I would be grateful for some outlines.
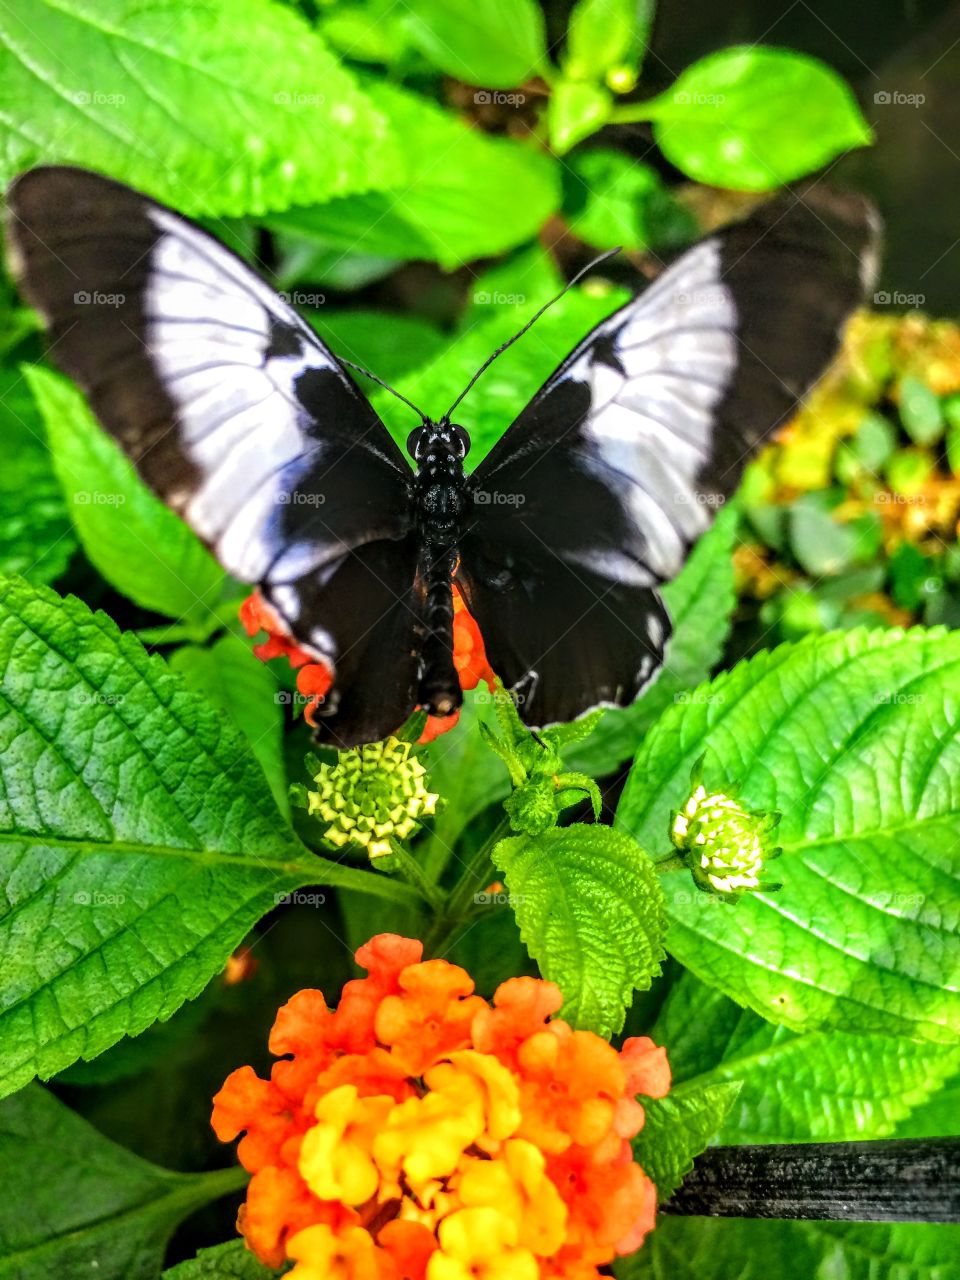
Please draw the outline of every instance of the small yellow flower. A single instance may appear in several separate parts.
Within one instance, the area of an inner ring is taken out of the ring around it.
[[[780,849],[770,845],[769,834],[781,819],[778,813],[752,812],[742,807],[736,799],[722,792],[709,790],[694,776],[694,789],[685,804],[671,815],[670,835],[673,843],[680,852],[699,889],[729,899],[734,899],[747,892],[780,888],[762,880],[765,864],[780,854]]]
[[[314,779],[318,788],[306,792],[308,812],[328,824],[324,837],[337,846],[354,843],[365,847],[371,859],[393,853],[392,839],[405,840],[418,828],[420,818],[434,813],[439,796],[428,791],[424,782],[425,768],[411,752],[411,744],[392,737],[383,741],[340,753],[336,764],[318,764]]]
[[[318,1101],[315,1112],[317,1123],[304,1137],[298,1162],[299,1172],[312,1192],[320,1199],[341,1201],[350,1205],[363,1204],[377,1192],[381,1177],[369,1152],[372,1140],[395,1105],[392,1097],[379,1096],[360,1098],[354,1085],[344,1085],[330,1091]]]

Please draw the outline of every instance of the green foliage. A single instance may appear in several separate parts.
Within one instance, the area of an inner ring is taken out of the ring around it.
[[[219,601],[225,574],[189,528],[148,490],[118,446],[97,423],[75,385],[37,365],[23,371],[47,427],[53,463],[69,505],[70,513],[85,553],[107,581],[139,605],[201,628],[209,622],[211,610]]]
[[[0,982],[0,1019],[5,1047],[2,1092],[11,1092],[36,1074],[47,1077],[79,1058],[92,1058],[126,1034],[134,1035],[199,993],[258,919],[281,897],[302,884],[343,884],[400,899],[412,894],[384,878],[309,856],[271,802],[247,743],[220,712],[192,693],[136,640],[78,602],[12,581],[5,583],[0,615],[2,833],[5,912],[0,923],[6,960]]]
[[[640,59],[652,25],[653,7],[651,0],[578,0],[570,14],[563,69],[571,79],[587,80],[614,77],[614,87],[621,87],[616,81],[616,72],[630,69]]]
[[[608,249],[622,246],[629,249],[670,248],[695,238],[695,226],[692,218],[677,202],[653,168],[614,149],[599,147],[579,150],[571,156],[564,170],[564,213],[574,233],[597,248]]]
[[[722,676],[667,712],[644,740],[622,798],[617,821],[657,857],[667,848],[667,815],[686,800],[691,765],[706,751],[706,783],[735,780],[742,803],[753,809],[781,811],[782,892],[745,898],[735,909],[692,891],[685,871],[665,876],[670,951],[699,976],[773,1021],[792,1027],[830,1026],[854,1032],[898,1034],[952,1042],[960,1029],[960,1006],[941,980],[960,960],[953,926],[957,869],[954,830],[958,798],[957,741],[950,692],[956,685],[960,643],[957,633],[915,630],[910,633],[863,631],[825,636],[759,656]]]
[[[208,0],[201,6],[166,0],[132,8],[122,0],[104,0],[94,7],[79,1],[12,0],[0,18],[0,62],[7,91],[2,172],[3,184],[36,163],[69,162],[100,170],[140,188],[192,215],[237,215],[264,212],[397,183],[404,173],[391,123],[293,10],[262,0]]]
[[[544,976],[558,984],[565,997],[563,1016],[577,1026],[608,1036],[620,1029],[634,989],[645,989],[660,971],[663,898],[653,866],[641,847],[625,834],[606,827],[575,825],[534,836],[511,837],[501,841],[494,851],[494,861],[503,871],[523,940]]]
[[[543,14],[535,0],[479,0],[466,7],[454,0],[407,0],[406,27],[417,47],[439,70],[472,84],[492,88],[512,88],[543,71],[546,55]]]
[[[668,1200],[692,1168],[695,1157],[703,1151],[720,1128],[737,1099],[740,1084],[721,1082],[673,1087],[669,1095],[662,1099],[644,1100],[645,1120],[644,1127],[633,1143],[635,1158],[657,1187],[658,1200],[662,1203]]]
[[[726,49],[703,58],[685,70],[666,93],[641,105],[642,117],[654,121],[654,136],[668,159],[697,181],[743,190],[766,191],[811,172],[849,148],[864,146],[872,136],[851,92],[837,74],[820,61],[793,52],[755,45]]]
[[[182,1219],[210,1201],[240,1189],[246,1179],[241,1169],[186,1176],[155,1167],[103,1138],[94,1129],[40,1087],[31,1086],[0,1104],[0,1274],[6,1280],[49,1280],[49,1276],[74,1277],[93,1273],[104,1280],[122,1280],[158,1274],[168,1237]],[[23,1188],[31,1188],[31,1213],[23,1213]],[[237,1280],[254,1280],[257,1273],[236,1271]]]
[[[238,1240],[224,1245],[202,1250],[193,1258],[163,1272],[163,1280],[269,1280],[278,1273],[260,1264],[243,1242]]]
[[[629,1259],[618,1261],[615,1270],[618,1280],[706,1280],[767,1280],[771,1275],[797,1277],[841,1277],[845,1280],[878,1280],[879,1276],[905,1280],[949,1280],[960,1246],[960,1227],[922,1224],[870,1224],[761,1221],[673,1217],[663,1219],[643,1248]]]

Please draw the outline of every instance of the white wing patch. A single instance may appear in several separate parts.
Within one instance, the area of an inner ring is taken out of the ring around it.
[[[688,546],[710,525],[713,516],[695,482],[710,453],[716,410],[733,381],[737,360],[737,314],[731,290],[721,280],[721,242],[708,239],[687,253],[632,304],[614,315],[598,331],[612,336],[612,353],[624,372],[610,365],[594,342],[566,371],[566,376],[590,386],[593,407],[583,433],[595,447],[600,467],[616,470],[631,483],[629,509],[649,548],[649,565],[659,577],[673,578],[682,566]],[[606,575],[624,581],[624,564],[607,565]]]
[[[308,466],[316,462],[321,447],[305,431],[306,415],[295,394],[295,381],[307,368],[334,367],[304,334],[301,353],[269,355],[271,328],[276,321],[304,332],[299,316],[251,272],[246,272],[217,244],[163,209],[150,208],[147,214],[162,233],[151,253],[149,281],[144,298],[147,347],[162,383],[179,410],[182,450],[205,479],[180,511],[198,534],[212,545],[222,565],[240,581],[262,581],[281,550],[269,536],[270,527]],[[298,546],[298,572],[306,572],[323,558],[324,547]]]

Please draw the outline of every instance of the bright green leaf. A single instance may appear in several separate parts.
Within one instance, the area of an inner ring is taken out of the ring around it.
[[[291,702],[292,694],[279,688],[271,667],[255,658],[250,643],[227,634],[208,647],[186,645],[174,651],[170,658],[170,667],[183,677],[188,687],[203,695],[232,718],[248,739],[251,748],[264,773],[278,807],[285,816],[289,816],[288,786],[282,748],[283,704]]]
[[[247,742],[229,721],[102,614],[89,612],[79,601],[9,580],[0,601],[0,870],[0,1028],[5,1050],[0,1091],[9,1093],[37,1074],[47,1078],[79,1058],[92,1058],[126,1034],[135,1035],[200,992],[255,922],[283,895],[306,883],[350,886],[396,900],[417,900],[412,891],[382,875],[346,867],[308,854],[277,811]]]
[[[555,152],[562,155],[584,138],[597,131],[609,120],[613,105],[612,95],[605,88],[580,81],[561,79],[552,88],[547,114],[550,142]]]
[[[904,1223],[826,1223],[683,1217],[664,1217],[636,1255],[616,1263],[617,1280],[771,1280],[770,1276],[811,1280],[952,1280],[956,1259],[960,1254],[960,1230],[959,1226]]]
[[[124,0],[10,0],[0,11],[0,66],[5,86],[6,143],[0,177],[4,185],[20,171],[39,163],[68,162],[96,169],[142,189],[189,214],[232,215],[253,214],[394,184],[403,177],[398,142],[383,115],[294,9],[260,0],[213,0],[187,5],[170,0],[132,6]]]
[[[31,1086],[0,1103],[0,1276],[5,1280],[45,1280],[95,1275],[101,1280],[121,1280],[158,1275],[168,1237],[183,1218],[213,1200],[241,1189],[247,1177],[241,1168],[189,1175],[174,1173],[147,1163],[108,1140],[43,1089]],[[236,1271],[237,1280],[247,1280],[246,1274]]]
[[[655,1042],[667,1045],[674,1082],[684,1088],[707,1087],[726,1082],[741,1084],[739,1096],[717,1138],[723,1144],[776,1142],[865,1140],[894,1136],[901,1122],[937,1094],[944,1081],[960,1068],[960,1046],[944,1046],[881,1035],[863,1036],[828,1030],[797,1032],[768,1022],[686,973],[672,988],[650,1033]]]
[[[630,249],[669,248],[683,244],[695,238],[696,228],[693,218],[676,200],[652,167],[618,150],[598,147],[579,151],[571,157],[564,171],[564,216],[575,235],[600,249],[623,246]]]
[[[554,160],[529,146],[480,133],[429,101],[392,85],[377,83],[370,90],[405,144],[410,168],[396,189],[330,200],[322,204],[294,208],[268,219],[271,226],[349,253],[389,257],[404,260],[423,258],[439,262],[446,269],[455,269],[474,258],[500,253],[533,237],[559,203],[559,178]]]
[[[960,849],[956,837],[960,798],[959,702],[960,633],[918,629],[833,633],[761,654],[704,686],[686,704],[671,707],[645,737],[622,797],[617,821],[658,858],[667,857],[669,813],[687,800],[691,768],[705,752],[707,786],[732,787],[745,808],[783,814],[776,838],[784,853],[776,868],[781,891],[745,897],[734,909],[694,889],[686,872],[668,872],[663,882],[671,924],[667,946],[688,969],[763,1016],[798,1030],[819,1027],[955,1041],[960,1033],[960,999],[948,976],[960,972],[957,902]]]
[[[441,71],[467,83],[494,89],[517,87],[544,70],[546,58],[545,36],[543,14],[535,0],[473,0],[469,5],[453,0],[405,0],[407,30],[420,51]]]
[[[696,685],[701,684],[719,658],[727,636],[735,599],[732,557],[737,527],[737,513],[732,507],[720,513],[712,529],[701,538],[679,577],[665,586],[663,594],[673,621],[673,633],[662,672],[652,686],[629,708],[607,711],[594,733],[564,758],[568,766],[598,776],[611,772],[635,754],[645,732],[669,704],[682,701]]]
[[[0,574],[19,574],[36,583],[52,582],[65,570],[76,543],[63,495],[51,463],[42,420],[22,374],[13,369],[0,373],[0,429],[3,441],[4,461],[0,473]]]
[[[814,171],[843,151],[870,143],[871,133],[848,86],[830,67],[811,57],[791,51],[754,45],[733,47],[708,55],[685,70],[666,93],[637,107],[636,117],[653,120],[655,138],[668,159],[696,181],[741,190],[767,191]]]
[[[436,358],[447,347],[448,339],[438,328],[414,315],[405,312],[385,313],[381,310],[352,309],[312,314],[308,317],[314,324],[319,334],[337,355],[364,366],[389,383]],[[370,392],[375,385],[359,375],[358,382]]]
[[[651,0],[577,0],[569,19],[566,52],[563,62],[564,73],[572,79],[599,80],[625,65],[634,66],[648,38],[653,6]]]
[[[703,1151],[720,1129],[739,1093],[739,1086],[736,1082],[673,1086],[667,1098],[643,1100],[646,1122],[633,1144],[635,1158],[657,1187],[658,1200],[662,1203],[669,1199],[692,1168],[695,1157]]]
[[[929,386],[918,378],[908,375],[901,380],[899,388],[899,412],[904,428],[914,443],[920,446],[928,446],[934,444],[943,436],[944,418],[939,398]]]
[[[241,1239],[217,1247],[201,1250],[195,1257],[163,1272],[163,1280],[270,1280],[277,1275],[275,1271],[264,1266],[250,1251]]]
[[[620,1029],[634,989],[645,989],[660,971],[663,920],[661,890],[652,864],[635,840],[606,826],[580,824],[551,830],[537,837],[510,837],[498,843],[493,854],[494,864],[503,870],[523,940],[545,978],[557,983],[564,995],[563,1016],[579,1028],[588,1029],[608,1038]]]
[[[100,428],[75,385],[42,366],[29,366],[23,371],[46,423],[53,461],[80,540],[89,559],[110,584],[141,606],[191,623],[204,624],[219,599],[225,574],[189,527],[148,490],[116,443]]]

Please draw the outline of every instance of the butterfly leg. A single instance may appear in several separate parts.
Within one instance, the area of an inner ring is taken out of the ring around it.
[[[432,715],[448,716],[458,709],[462,702],[462,691],[453,659],[453,620],[454,614],[452,588],[453,571],[457,560],[456,548],[447,544],[426,540],[421,549],[419,575],[425,589],[424,612],[424,632],[418,693],[418,703]]]

